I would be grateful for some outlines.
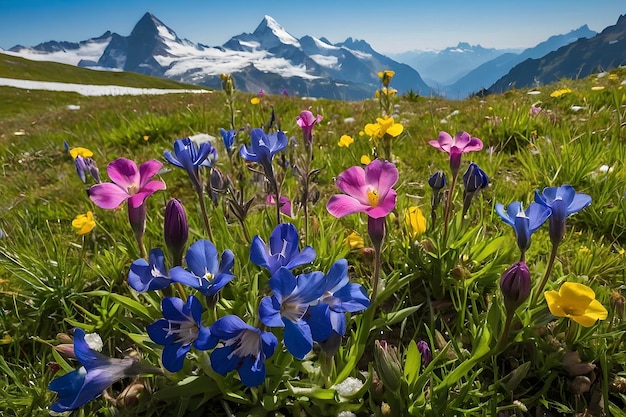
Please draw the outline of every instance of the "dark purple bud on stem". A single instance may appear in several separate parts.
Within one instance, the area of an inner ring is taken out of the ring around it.
[[[531,289],[531,278],[529,269],[525,262],[516,262],[507,270],[503,274],[501,278],[500,285],[507,314],[511,314],[528,299]]]
[[[174,266],[180,266],[182,263],[182,257],[188,238],[189,229],[185,211],[179,200],[175,199],[171,199],[166,206],[164,222],[164,238]]]
[[[432,353],[430,348],[427,342],[423,340],[420,340],[417,344],[418,351],[420,352],[422,365],[423,367],[427,367],[432,360]]]

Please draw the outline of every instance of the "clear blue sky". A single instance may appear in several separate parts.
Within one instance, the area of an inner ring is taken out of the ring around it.
[[[254,30],[266,14],[277,20],[288,32],[297,37],[308,35],[327,38],[334,43],[343,41],[348,37],[365,40],[381,53],[394,53],[418,49],[442,49],[462,41],[500,49],[531,47],[553,35],[565,33],[584,24],[598,32],[608,26],[615,24],[620,14],[626,14],[626,1],[622,0],[456,0],[397,0],[388,2],[363,0],[319,0],[300,2],[281,0],[254,1],[250,0],[97,0],[0,0],[0,48],[7,49],[17,44],[32,46],[48,40],[60,40],[76,42],[100,35],[108,30],[127,36],[145,12],[151,12],[183,38],[212,46],[221,45],[233,36]]]

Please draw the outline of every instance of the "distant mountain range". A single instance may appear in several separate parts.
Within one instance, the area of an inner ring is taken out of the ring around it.
[[[341,43],[331,44],[327,39],[308,36],[297,39],[290,34],[270,16],[265,16],[254,32],[237,35],[221,46],[212,47],[183,39],[151,13],[146,13],[137,23],[128,37],[107,31],[102,36],[78,43],[49,41],[33,47],[15,46],[8,51],[30,59],[55,61],[91,68],[129,71],[176,80],[182,82],[217,88],[221,86],[220,73],[231,73],[238,89],[255,93],[261,89],[271,93],[277,93],[284,89],[293,95],[320,97],[347,100],[359,100],[373,96],[380,83],[377,73],[388,68],[396,72],[393,85],[401,94],[411,90],[424,96],[432,93],[417,71],[408,65],[399,63],[373,50],[367,42],[350,38]]]
[[[488,88],[500,78],[508,73],[513,67],[529,58],[539,58],[581,38],[591,38],[597,34],[585,25],[566,34],[553,36],[535,46],[516,53],[510,50],[487,49],[480,46],[472,46],[466,43],[460,43],[455,47],[436,52],[416,52],[404,54],[396,58],[415,67],[437,93],[451,99],[462,99],[473,93]],[[438,77],[435,83],[433,77]]]
[[[505,49],[485,48],[480,45],[471,45],[465,42],[460,42],[455,46],[449,47],[442,50],[415,50],[391,55],[392,58],[409,65],[416,69],[427,83],[438,88],[452,84],[478,66],[495,58],[506,53],[519,54],[523,49]]]
[[[488,89],[488,93],[496,93],[506,91],[511,88],[521,88],[552,83],[564,78],[576,79],[585,77],[593,73],[599,72],[626,65],[626,15],[621,15],[615,25],[607,27],[600,33],[593,37],[580,39],[543,56],[527,59],[514,67]]]
[[[270,93],[277,93],[283,90],[295,95],[348,100],[359,100],[372,97],[380,84],[377,72],[388,69],[396,72],[392,85],[401,94],[412,91],[421,95],[438,95],[453,99],[462,99],[474,93],[504,91],[512,86],[520,87],[555,81],[562,77],[575,77],[626,63],[622,57],[626,54],[623,37],[626,18],[620,17],[617,24],[598,34],[585,25],[566,34],[553,36],[532,48],[521,51],[492,49],[462,43],[441,51],[413,51],[388,57],[375,51],[366,41],[349,38],[344,42],[333,44],[326,39],[307,36],[298,39],[291,35],[273,17],[265,16],[253,32],[235,36],[221,46],[209,46],[183,39],[151,13],[146,13],[136,24],[130,35],[124,36],[108,31],[101,36],[77,43],[50,41],[31,47],[18,45],[3,52],[36,60],[60,62],[87,68],[137,72],[182,82],[216,88],[221,86],[220,73],[231,73],[239,90],[256,92],[262,89]]]

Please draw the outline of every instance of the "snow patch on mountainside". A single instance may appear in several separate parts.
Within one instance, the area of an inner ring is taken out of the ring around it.
[[[20,57],[36,61],[49,61],[77,66],[81,60],[90,60],[96,63],[104,52],[109,43],[110,38],[95,41],[95,40],[80,44],[79,48],[75,49],[68,49],[51,52],[38,51],[31,48],[23,48],[16,52],[15,51],[3,50],[2,53]]]
[[[200,89],[195,90],[175,89],[139,88],[108,85],[93,85],[53,82],[48,82],[0,78],[0,86],[4,86],[32,90],[39,90],[65,92],[74,92],[86,96],[107,96],[130,95],[157,95],[179,93],[207,93],[212,91]]]

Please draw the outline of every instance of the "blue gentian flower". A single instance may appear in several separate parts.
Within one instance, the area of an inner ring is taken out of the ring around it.
[[[268,177],[272,171],[271,162],[275,154],[285,149],[288,143],[288,137],[281,131],[272,133],[267,135],[261,128],[255,128],[250,131],[251,142],[251,146],[246,145],[242,145],[240,149],[240,154],[244,160],[258,163],[262,165]]]
[[[199,300],[193,296],[189,296],[186,303],[175,297],[164,298],[161,304],[164,317],[147,326],[147,332],[150,338],[156,343],[164,346],[162,354],[162,361],[164,368],[171,372],[177,372],[182,369],[186,355],[190,350],[192,345],[199,350],[207,350],[213,348],[218,341],[211,337],[210,328],[201,325],[202,306]]]
[[[163,251],[158,248],[153,248],[149,254],[149,262],[142,258],[135,260],[131,265],[128,275],[128,283],[133,289],[141,293],[149,291],[162,289],[168,287],[172,281],[169,276],[168,270],[165,265],[165,257]]]
[[[550,216],[551,210],[549,208],[534,202],[530,204],[527,210],[523,209],[521,202],[512,202],[506,209],[506,213],[503,205],[499,203],[495,206],[497,214],[508,224],[514,227],[517,238],[517,244],[522,254],[522,260],[525,253],[529,248],[531,241],[531,236],[546,220]]]
[[[303,318],[310,304],[318,300],[324,294],[324,274],[320,272],[301,274],[296,278],[287,268],[281,268],[269,279],[269,285],[273,292],[273,296],[267,296],[262,299],[259,308],[259,315],[262,322],[269,327],[284,327],[284,343],[288,351],[296,358],[302,359],[311,351],[313,342],[310,325]]]
[[[317,304],[310,306],[305,318],[311,329],[313,340],[321,343],[324,349],[324,342],[331,338],[335,341],[339,342],[345,333],[346,327],[346,313],[351,313],[361,311],[369,307],[370,301],[364,288],[359,284],[349,282],[348,273],[348,264],[345,259],[341,259],[334,263],[325,277],[323,293]],[[334,351],[338,344],[330,349]]]
[[[164,156],[167,161],[173,165],[185,169],[189,176],[196,190],[201,190],[202,188],[199,172],[199,166],[211,167],[215,162],[217,158],[217,151],[210,142],[202,142],[197,149],[197,144],[189,138],[176,140],[174,143],[174,154],[170,151],[165,151]]]
[[[77,409],[97,397],[106,389],[114,383],[124,378],[146,373],[155,372],[154,368],[144,366],[131,357],[120,359],[108,357],[92,349],[85,340],[85,331],[77,327],[74,331],[74,345],[73,350],[76,357],[80,362],[82,366],[78,369],[57,378],[50,382],[48,389],[58,393],[57,401],[51,405],[50,410],[57,413],[61,413]]]
[[[233,370],[237,370],[243,384],[248,387],[262,385],[266,375],[265,360],[273,355],[278,342],[275,336],[270,332],[265,332],[248,325],[237,316],[231,315],[219,318],[211,327],[211,336],[222,341],[223,346],[215,348],[210,355],[212,369],[223,375]]]
[[[179,265],[170,270],[170,275],[173,281],[182,283],[198,290],[207,297],[211,297],[217,294],[234,276],[231,272],[234,262],[234,256],[233,252],[227,249],[222,254],[220,262],[218,259],[218,253],[216,247],[209,240],[198,240],[190,246],[185,256],[188,271]]]
[[[551,214],[548,220],[549,232],[551,241],[555,246],[559,244],[563,237],[565,230],[565,219],[571,215],[580,211],[591,204],[592,200],[589,195],[581,193],[576,193],[575,189],[570,185],[563,185],[559,187],[550,187],[544,188],[543,193],[540,194],[539,190],[535,190],[535,201],[540,204],[551,209]]]
[[[222,128],[220,128],[220,132],[223,140],[224,145],[227,151],[229,156],[231,156],[233,152],[234,146],[235,137],[238,131],[234,130],[226,130]]]
[[[291,270],[295,267],[310,263],[316,258],[316,251],[311,246],[307,246],[301,251],[298,250],[299,241],[298,233],[294,225],[289,223],[282,223],[275,227],[270,237],[268,246],[257,234],[253,239],[250,250],[250,259],[254,264],[268,269],[273,275],[281,266]]]

